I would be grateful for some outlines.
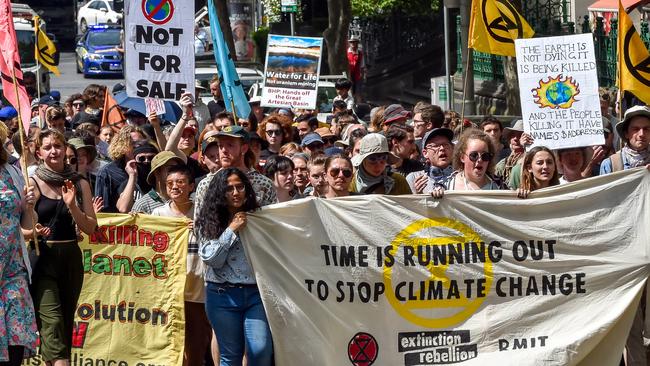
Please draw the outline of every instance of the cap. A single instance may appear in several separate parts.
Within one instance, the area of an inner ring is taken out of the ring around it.
[[[7,120],[5,119],[10,119],[16,117],[17,117],[18,114],[15,108],[11,106],[7,106],[0,109],[0,119]]]
[[[400,158],[389,152],[387,140],[385,136],[378,133],[371,133],[361,138],[359,154],[354,156],[351,160],[355,167],[360,166],[365,158],[373,154],[384,153],[388,153],[388,164],[395,164]]]
[[[90,154],[92,156],[91,161],[95,159],[97,155],[97,150],[96,146],[87,144],[85,142],[82,138],[76,137],[69,140],[68,141],[69,144],[73,146],[76,150],[82,149],[82,148],[87,150]]]
[[[307,146],[316,142],[318,142],[322,144],[324,143],[321,137],[318,133],[312,132],[304,136],[300,146],[303,147]]]
[[[250,141],[250,137],[247,131],[241,126],[236,125],[234,126],[225,126],[222,130],[218,132],[217,137],[224,137],[222,136],[228,137],[241,138],[245,144]]]
[[[615,127],[618,134],[621,138],[625,139],[625,134],[629,123],[634,117],[641,116],[645,117],[650,118],[650,107],[637,105],[630,108],[626,111],[623,120],[617,123]]]
[[[200,80],[196,79],[195,82],[195,89],[202,90],[204,91],[208,89],[206,88],[202,85]]]
[[[151,168],[150,172],[147,177],[147,181],[150,185],[154,185],[154,176],[155,178],[154,172],[158,169],[165,165],[168,161],[174,160],[181,164],[184,164],[183,160],[170,151],[163,151],[154,156],[151,162]]]
[[[524,128],[523,121],[522,119],[519,119],[515,121],[511,127],[505,127],[504,130],[503,135],[506,140],[510,139],[510,134],[513,132],[524,132]]]
[[[39,100],[35,98],[35,99],[32,100],[31,105],[31,109],[34,109],[39,107]]]
[[[324,150],[324,153],[327,157],[340,154],[344,154],[344,150],[342,148],[334,146],[331,146]]]
[[[383,115],[384,117],[384,125],[395,121],[401,118],[407,118],[410,116],[410,112],[406,111],[401,105],[397,104],[392,104],[385,108]]]
[[[46,105],[50,106],[58,104],[57,103],[57,102],[52,96],[48,95],[45,95],[41,97],[38,103],[42,105]]]
[[[428,140],[434,137],[439,136],[443,136],[447,138],[450,142],[453,141],[454,134],[452,130],[445,128],[434,128],[426,133],[422,141],[422,146],[425,146],[427,144]]]
[[[157,147],[152,144],[145,141],[138,143],[134,146],[133,153],[134,156],[143,153],[152,153],[156,154],[160,152],[159,151]]]
[[[322,138],[336,136],[335,134],[331,132],[331,130],[327,127],[316,128],[315,132],[319,134]]]
[[[51,90],[50,92],[50,96],[55,100],[53,101],[60,102],[61,96],[60,92],[56,90]]]
[[[219,142],[217,140],[218,131],[210,131],[204,134],[201,144],[201,152],[205,152],[205,151],[211,144]]]

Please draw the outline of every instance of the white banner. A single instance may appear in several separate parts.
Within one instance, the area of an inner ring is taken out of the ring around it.
[[[194,76],[195,68],[194,45],[194,0],[131,0],[125,7],[125,69],[126,91],[129,96],[143,98],[147,97],[168,100],[179,100],[184,92],[194,93]]]
[[[265,74],[261,105],[268,107],[282,107],[302,109],[317,109],[318,82],[323,39],[310,37],[295,37],[276,35],[269,35],[265,67]]]
[[[546,146],[553,149],[598,145],[604,144],[604,138],[598,91],[598,80],[593,40],[591,33],[567,36],[521,39],[515,40],[522,112],[525,132],[533,136],[535,140],[533,146]]]
[[[241,236],[255,272],[273,335],[276,364],[339,366],[460,364],[467,365],[579,365],[584,366],[617,365],[649,272],[648,242],[650,237],[649,196],[650,175],[644,168],[595,178],[532,193],[528,199],[517,199],[514,193],[505,191],[447,192],[440,201],[424,196],[355,196],[342,199],[307,199],[270,206],[251,216]]]

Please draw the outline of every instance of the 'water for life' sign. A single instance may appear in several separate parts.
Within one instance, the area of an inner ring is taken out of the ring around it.
[[[264,85],[261,105],[271,107],[284,107],[304,109],[316,109],[319,72],[323,39],[308,37],[294,37],[275,35],[269,35],[266,61]]]
[[[125,56],[126,88],[128,96],[144,98],[148,97],[169,100],[179,100],[182,94],[186,92],[194,93],[194,2],[190,0],[132,0],[126,8],[125,21]]]
[[[544,146],[555,149],[605,144],[598,91],[598,83],[593,39],[591,33],[579,35],[525,39],[517,39],[515,42],[524,130],[534,138],[534,146]]]

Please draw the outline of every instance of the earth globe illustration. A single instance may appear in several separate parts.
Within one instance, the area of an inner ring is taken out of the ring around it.
[[[560,105],[569,101],[573,95],[573,90],[563,82],[557,81],[550,85],[546,91],[546,97],[548,101],[554,105]]]

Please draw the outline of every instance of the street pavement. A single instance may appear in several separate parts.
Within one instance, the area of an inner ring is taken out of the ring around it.
[[[65,52],[60,54],[60,59],[59,70],[62,74],[58,77],[52,73],[50,76],[50,89],[59,91],[62,96],[62,102],[69,96],[75,93],[81,93],[87,85],[93,83],[105,85],[111,90],[116,83],[125,81],[120,77],[94,77],[84,78],[83,75],[76,72],[75,55],[73,52]]]

